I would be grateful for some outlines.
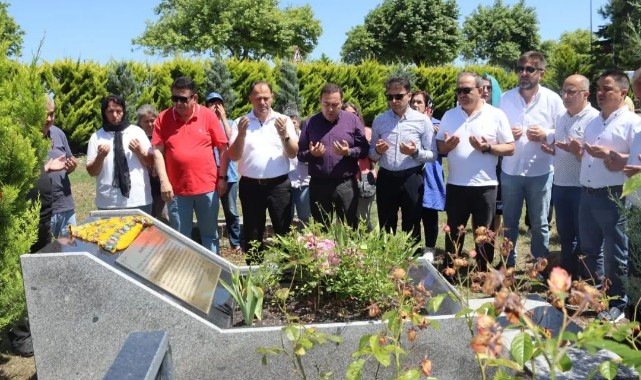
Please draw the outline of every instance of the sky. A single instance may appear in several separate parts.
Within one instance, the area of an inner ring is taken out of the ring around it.
[[[153,9],[161,0],[114,0],[106,1],[84,0],[56,0],[47,2],[40,0],[2,0],[10,3],[9,13],[25,32],[22,61],[31,61],[43,40],[39,59],[49,61],[66,58],[95,61],[104,64],[111,59],[159,62],[164,58],[145,54],[142,48],[131,44],[131,39],[144,33],[145,21],[152,21],[156,19]],[[309,58],[320,58],[323,53],[333,60],[340,61],[340,50],[346,38],[346,34],[352,27],[362,24],[367,13],[378,4],[379,0],[280,0],[280,6],[292,5],[297,6],[309,3],[313,8],[315,17],[321,21],[323,30],[316,48]],[[592,30],[596,31],[604,21],[597,11],[608,0],[526,0],[526,5],[535,7],[539,20],[539,32],[543,40],[557,40],[563,32],[590,28],[590,20],[592,16]],[[480,5],[486,6],[494,4],[494,0],[458,0],[461,22]],[[519,0],[504,0],[504,4],[514,4]]]

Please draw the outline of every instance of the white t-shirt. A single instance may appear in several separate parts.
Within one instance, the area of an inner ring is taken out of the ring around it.
[[[539,90],[528,106],[516,87],[506,92],[501,98],[499,108],[505,112],[511,127],[519,126],[523,129],[524,133],[515,143],[515,150],[514,155],[504,157],[502,163],[502,171],[509,175],[530,177],[545,175],[553,170],[552,164],[553,155],[543,152],[541,148],[541,142],[530,142],[525,133],[529,126],[537,125],[544,129],[548,137],[548,143],[552,143],[556,121],[566,110],[559,95],[545,87],[539,86]]]
[[[603,120],[602,114],[592,120],[586,127],[584,134],[584,142],[593,145],[599,145],[623,154],[627,154],[630,152],[635,135],[641,128],[641,118],[628,110],[627,106],[624,106],[612,113],[607,120]],[[627,178],[622,171],[613,172],[606,168],[603,159],[596,158],[584,151],[581,164],[580,185],[591,188],[600,188],[604,187],[622,185]]]
[[[496,174],[497,156],[474,149],[469,141],[469,136],[473,136],[480,140],[483,136],[490,145],[509,143],[514,141],[508,120],[504,112],[490,105],[485,103],[479,112],[469,117],[465,111],[459,106],[446,112],[442,118],[440,128],[436,136],[436,140],[445,141],[444,135],[447,131],[449,136],[458,136],[460,140],[458,145],[447,154],[449,171],[447,183],[460,186],[496,186],[498,182]]]
[[[238,170],[241,176],[260,179],[265,178],[272,178],[288,174],[290,170],[290,160],[285,151],[283,142],[278,134],[275,124],[276,119],[285,116],[272,110],[268,118],[262,124],[251,110],[246,116],[249,118],[249,125],[247,131],[243,153],[242,157],[238,161]],[[290,118],[287,118],[287,122],[286,127],[288,136],[297,144],[298,140],[296,136],[295,128]],[[230,145],[233,144],[238,134],[238,125],[241,118],[237,118],[231,132]]]
[[[131,140],[138,139],[144,150],[151,151],[151,143],[143,130],[139,126],[131,125],[123,130],[123,146],[130,174],[131,187],[128,199],[123,196],[120,189],[113,187],[114,169],[114,132],[105,132],[103,128],[93,133],[89,140],[87,154],[87,162],[92,162],[96,157],[99,144],[108,144],[111,150],[104,159],[102,169],[96,179],[96,208],[127,208],[143,206],[152,203],[151,189],[146,167],[142,164],[137,155],[130,150],[128,146]]]

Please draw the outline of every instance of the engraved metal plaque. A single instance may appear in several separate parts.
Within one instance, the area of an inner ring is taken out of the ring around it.
[[[119,257],[116,262],[205,313],[209,313],[217,283],[222,269],[216,264],[197,253],[182,243],[171,238],[154,227],[150,227],[143,230],[135,240]]]

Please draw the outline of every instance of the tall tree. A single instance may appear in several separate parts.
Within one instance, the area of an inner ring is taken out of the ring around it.
[[[526,6],[525,1],[521,0],[512,6],[504,5],[502,0],[495,0],[494,6],[480,6],[463,22],[463,39],[462,54],[464,59],[471,62],[485,62],[489,64],[506,68],[512,68],[521,53],[539,48],[540,39],[538,31],[538,20],[535,8]]]
[[[136,110],[138,106],[138,100],[142,92],[141,84],[137,80],[128,62],[124,61],[117,62],[113,61],[107,65],[107,80],[106,84],[107,92],[124,97],[127,107],[127,115],[126,115],[131,123],[135,123],[137,118],[136,114]]]
[[[36,241],[39,216],[39,202],[32,202],[27,195],[36,182],[45,159],[48,145],[42,135],[42,128],[44,124],[46,99],[43,86],[38,77],[35,57],[30,66],[22,65],[7,58],[7,46],[3,45],[0,49],[0,93],[12,95],[0,97],[0,151],[4,152],[0,156],[0,237],[0,304],[0,331],[21,317],[25,315],[25,296],[20,266],[20,255],[28,253],[32,244]],[[19,107],[15,104],[19,98]]]
[[[212,91],[220,93],[223,97],[227,112],[233,109],[236,103],[236,97],[233,91],[233,80],[230,72],[226,64],[221,60],[216,60],[211,63],[211,66],[205,67],[204,97],[205,95]]]
[[[179,53],[208,54],[215,56],[229,56],[240,59],[254,59],[292,56],[294,46],[298,46],[302,55],[308,55],[314,48],[322,31],[320,21],[314,18],[311,6],[278,8],[278,0],[163,0],[153,11],[160,17],[154,22],[147,21],[145,30],[141,36],[133,39],[132,43],[145,47],[147,52],[154,54],[169,55]]]
[[[297,66],[287,61],[282,61],[280,66],[278,69],[278,75],[276,79],[276,83],[278,90],[276,91],[274,104],[273,108],[279,112],[283,112],[288,107],[295,107],[296,110],[303,110],[303,102],[299,88],[299,80],[297,74]]]
[[[602,39],[595,45],[599,50],[600,56],[608,59],[600,59],[598,62],[601,68],[609,67],[613,66],[619,68],[629,70],[634,70],[641,65],[641,54],[639,50],[639,42],[641,42],[641,0],[609,0],[609,2],[599,9],[599,13],[607,20],[605,25],[601,26],[596,34]]]
[[[562,34],[558,42],[550,41],[546,41],[541,45],[547,47],[541,49],[545,54],[549,64],[546,70],[547,84],[554,89],[558,89],[566,78],[573,74],[582,74],[588,78],[592,78],[594,71],[592,63],[590,43],[590,31],[586,29],[579,29],[572,32],[566,32]]]
[[[359,63],[367,59],[375,59],[384,63],[396,63],[396,62],[434,65],[448,63],[456,58],[460,41],[460,32],[458,26],[459,9],[455,0],[386,0],[367,14],[364,24],[353,28],[347,33],[348,37],[342,48],[341,55],[343,61],[349,63]]]
[[[2,54],[8,57],[16,57],[20,56],[24,32],[11,16],[8,13],[8,3],[0,2],[0,50]]]

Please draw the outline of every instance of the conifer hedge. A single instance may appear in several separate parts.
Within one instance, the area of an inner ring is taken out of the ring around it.
[[[103,65],[90,61],[80,62],[67,59],[43,64],[38,68],[46,87],[56,96],[56,122],[66,133],[74,150],[84,153],[90,135],[101,126],[99,101],[111,91],[118,91],[127,101],[133,123],[133,111],[142,104],[149,103],[161,110],[171,106],[170,84],[179,76],[189,76],[199,85],[199,98],[201,103],[208,92],[222,90],[208,87],[223,81],[233,106],[228,105],[228,116],[235,118],[247,113],[251,108],[247,98],[250,84],[260,79],[272,83],[278,99],[278,84],[287,87],[296,82],[292,76],[294,68],[298,82],[300,114],[303,118],[319,111],[319,91],[326,82],[333,82],[343,87],[345,100],[353,102],[361,107],[366,123],[371,123],[376,116],[386,110],[387,106],[384,95],[384,82],[393,68],[370,60],[358,65],[341,64],[318,61],[294,65],[283,62],[269,63],[265,61],[240,61],[232,59],[220,62],[209,60],[177,58],[165,62],[153,64],[134,62],[113,62]],[[435,104],[435,116],[440,117],[448,109],[455,105],[454,89],[456,75],[464,68],[451,66],[435,67],[411,67],[412,76],[417,78],[412,90],[425,90],[434,96]],[[516,85],[516,76],[499,68],[487,66],[470,66],[463,69],[483,73],[488,72],[497,78],[504,90]],[[288,87],[288,95],[282,97],[294,96]]]

